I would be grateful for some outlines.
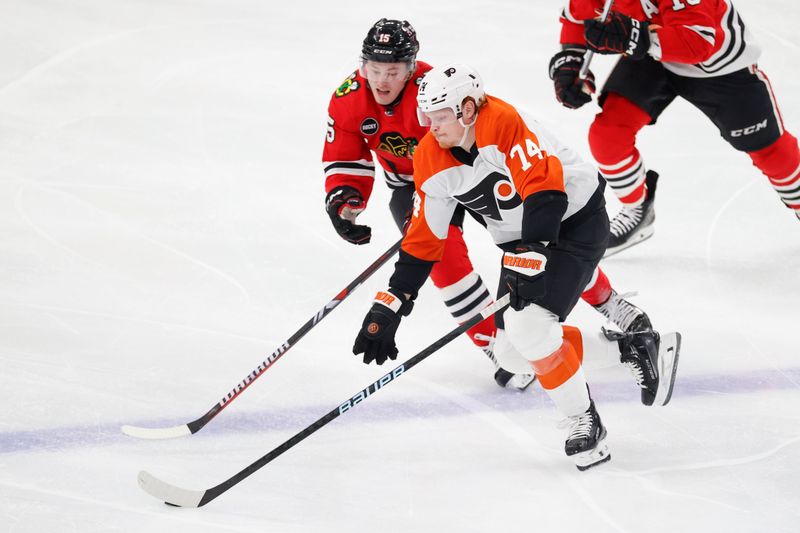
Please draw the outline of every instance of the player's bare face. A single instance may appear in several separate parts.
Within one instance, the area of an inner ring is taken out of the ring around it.
[[[461,125],[452,109],[447,108],[439,110],[423,113],[424,117],[429,124],[431,133],[442,148],[451,148],[456,147],[463,138],[465,127]]]
[[[408,63],[384,63],[372,61],[367,61],[363,67],[364,73],[369,83],[370,89],[377,103],[381,105],[388,105],[395,101],[402,91],[409,77],[410,72]]]

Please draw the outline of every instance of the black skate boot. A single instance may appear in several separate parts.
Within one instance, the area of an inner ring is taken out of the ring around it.
[[[508,388],[520,390],[524,390],[528,387],[535,381],[536,377],[534,373],[515,374],[502,368],[494,353],[493,348],[495,340],[494,336],[488,336],[479,333],[475,335],[475,339],[487,342],[487,345],[481,348],[487,356],[492,362],[496,370],[494,377],[495,382],[502,388]]]
[[[621,354],[620,362],[628,367],[641,390],[641,400],[644,405],[650,406],[654,405],[663,406],[670,402],[675,379],[679,357],[681,338],[680,333],[669,333],[662,335],[655,331],[624,333],[602,329],[607,339],[618,341]]]
[[[611,294],[606,302],[593,307],[622,330],[626,332],[632,332],[652,330],[652,325],[648,316],[643,310],[632,304],[625,299],[628,294],[619,295],[613,288]]]
[[[645,183],[647,188],[645,200],[640,205],[633,207],[623,205],[618,214],[610,221],[610,237],[604,257],[608,257],[651,237],[654,232],[653,224],[655,219],[654,202],[658,174],[651,170],[646,173]]]
[[[566,418],[564,425],[569,427],[569,432],[565,445],[565,453],[574,460],[577,468],[582,471],[611,460],[610,448],[605,442],[607,433],[595,408],[594,402],[591,401],[590,406],[583,414]]]
[[[498,368],[494,375],[495,382],[502,388],[512,388],[520,390],[524,390],[528,387],[535,381],[536,377],[534,373],[526,374],[514,374],[502,368]]]

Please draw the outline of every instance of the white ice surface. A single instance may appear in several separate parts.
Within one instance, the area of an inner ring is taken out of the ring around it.
[[[679,100],[640,139],[647,165],[661,172],[655,237],[603,264],[618,290],[634,290],[658,328],[683,332],[683,352],[673,401],[664,409],[644,408],[626,373],[616,369],[590,373],[594,396],[608,429],[613,460],[582,474],[564,457],[556,413],[540,389],[523,395],[497,389],[489,362],[462,338],[202,509],[169,508],[140,490],[135,476],[143,469],[190,490],[211,487],[249,464],[380,376],[386,370],[363,366],[349,349],[374,291],[385,286],[391,269],[384,267],[199,434],[170,441],[138,441],[120,433],[120,425],[169,426],[188,422],[204,413],[398,237],[387,211],[388,190],[379,182],[364,221],[374,227],[374,243],[357,249],[336,237],[322,208],[321,152],[328,96],[354,67],[365,29],[382,16],[408,18],[418,29],[425,61],[469,61],[484,75],[489,91],[533,112],[588,157],[586,132],[597,106],[570,112],[555,102],[545,66],[556,47],[558,6],[552,1],[343,2],[4,0],[0,13],[0,532],[422,531],[726,532],[797,532],[800,519],[800,370],[797,344],[800,292],[800,226],[745,155],[730,149],[703,115]],[[796,37],[800,7],[791,0],[738,1],[738,8],[766,51],[760,64],[772,80],[788,129],[800,132],[800,50]],[[435,292],[427,287],[398,335],[402,356],[411,355],[453,327]],[[469,220],[465,230],[477,270],[494,286],[498,253],[482,229]],[[602,324],[595,312],[580,303],[570,321],[594,328]],[[592,67],[602,81],[613,62],[600,56]]]

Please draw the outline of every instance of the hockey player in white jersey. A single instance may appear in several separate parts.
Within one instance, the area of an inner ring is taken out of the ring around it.
[[[660,335],[654,331],[626,333],[582,333],[579,329],[561,324],[575,305],[604,252],[610,231],[603,195],[604,186],[595,169],[532,120],[525,118],[511,105],[485,93],[481,77],[468,66],[457,64],[432,69],[423,79],[418,95],[420,121],[431,128],[415,152],[414,179],[417,196],[411,220],[388,290],[379,292],[357,335],[353,351],[379,363],[398,357],[394,336],[402,317],[410,313],[419,290],[442,255],[448,223],[459,204],[480,219],[504,253],[499,296],[510,293],[511,307],[497,318],[496,356],[512,373],[532,370],[570,427],[564,449],[581,471],[610,459],[605,430],[583,375],[582,361],[611,361],[631,367],[645,405],[665,405],[671,398],[681,337],[675,333]]]

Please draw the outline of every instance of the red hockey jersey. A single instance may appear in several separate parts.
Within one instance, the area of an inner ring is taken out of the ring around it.
[[[322,158],[326,180],[325,185],[326,192],[343,185],[351,186],[360,191],[365,200],[369,198],[374,183],[375,168],[371,151],[375,154],[383,170],[386,182],[391,187],[413,186],[413,153],[419,142],[427,132],[427,128],[420,125],[417,116],[417,88],[423,76],[432,67],[422,62],[417,62],[417,69],[407,83],[398,103],[392,107],[383,106],[377,103],[367,85],[367,80],[357,71],[350,75],[332,95],[329,106],[328,126]]]
[[[617,0],[613,3],[612,10],[642,21],[649,21],[654,35],[649,53],[669,70],[677,74],[690,77],[710,77],[724,75],[754,64],[760,55],[760,48],[748,30],[730,0]],[[582,21],[598,17],[603,7],[603,0],[570,0],[567,8],[562,11],[561,44],[585,44]]]

